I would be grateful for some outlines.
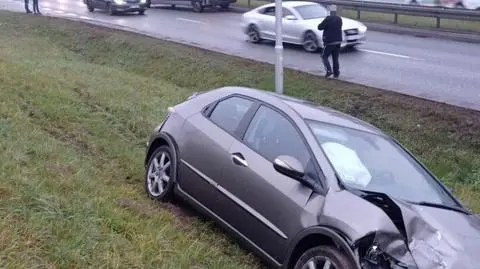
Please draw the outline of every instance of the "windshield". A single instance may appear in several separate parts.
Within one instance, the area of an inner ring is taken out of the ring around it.
[[[405,151],[393,140],[374,134],[343,127],[311,121],[307,121],[318,143],[324,151],[343,184],[357,189],[384,193],[395,198],[413,202],[427,202],[459,207],[458,205],[428,173]]]
[[[304,20],[322,18],[327,17],[328,13],[327,9],[322,6],[318,4],[313,4],[311,5],[304,5],[296,7],[295,8]]]

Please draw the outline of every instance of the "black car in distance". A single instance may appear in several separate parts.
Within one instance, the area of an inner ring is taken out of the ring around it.
[[[237,87],[224,87],[194,94],[187,100],[170,108],[165,119],[153,132],[147,144],[145,163],[145,191],[151,199],[166,201],[173,197],[181,198],[213,219],[274,268],[303,269],[478,269],[480,265],[480,218],[464,207],[459,201],[436,177],[396,140],[370,124],[345,114],[301,100],[261,90]]]
[[[143,15],[147,8],[147,0],[82,0],[87,7],[90,12],[94,12],[95,9],[106,10],[111,15],[122,13],[137,12],[141,15]]]

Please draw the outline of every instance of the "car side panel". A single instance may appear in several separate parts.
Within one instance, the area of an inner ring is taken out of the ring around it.
[[[275,171],[271,162],[267,160],[240,142],[235,140],[229,153],[240,152],[248,163],[248,167],[239,166],[230,161],[222,173],[220,184],[231,194],[231,199],[237,199],[237,212],[234,217],[226,210],[221,214],[238,230],[248,237],[257,245],[277,260],[281,262],[289,239],[304,228],[302,222],[302,216],[306,204],[312,193],[311,189],[294,180]],[[243,216],[240,220],[237,216]]]
[[[178,182],[183,191],[187,192],[191,196],[215,213],[218,211],[218,206],[222,205],[221,196],[215,185],[215,180],[219,178],[222,168],[229,159],[228,150],[234,139],[233,137],[206,118],[200,112],[186,119],[186,120],[180,133],[179,133],[177,141],[180,153]]]

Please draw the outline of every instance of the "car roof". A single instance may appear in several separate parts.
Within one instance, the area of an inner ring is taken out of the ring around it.
[[[314,4],[317,5],[321,5],[315,2],[301,1],[282,1],[282,6],[285,7],[296,7],[306,5],[310,5]],[[270,4],[263,5],[262,8],[264,7],[268,7],[275,6],[275,3],[268,3]]]
[[[278,106],[279,102],[285,104],[296,112],[299,116],[305,120],[311,120],[349,128],[372,133],[384,136],[388,136],[378,128],[364,121],[334,109],[318,105],[312,102],[280,94],[274,92],[245,87],[228,86],[216,89],[218,91],[227,91],[232,94],[239,94],[249,96],[256,99],[261,100],[267,103]]]

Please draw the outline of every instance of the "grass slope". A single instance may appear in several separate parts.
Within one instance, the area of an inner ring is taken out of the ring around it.
[[[142,189],[145,142],[153,127],[162,120],[168,106],[183,100],[193,91],[228,85],[240,85],[273,90],[274,71],[272,66],[140,36],[57,19],[0,12],[0,268],[163,268],[167,269],[202,268],[261,268],[257,260],[236,246],[213,226],[172,205],[161,205],[148,200]],[[474,210],[480,212],[480,113],[339,81],[327,80],[286,69],[285,93],[339,109],[369,121],[394,135],[416,154]]]

